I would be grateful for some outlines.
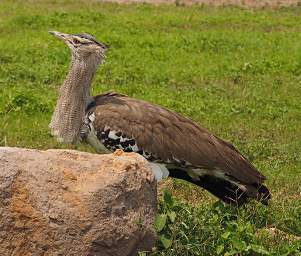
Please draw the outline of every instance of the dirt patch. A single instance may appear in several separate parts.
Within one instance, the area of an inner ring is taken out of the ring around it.
[[[199,4],[203,4],[217,6],[222,6],[231,5],[249,8],[259,8],[270,7],[275,8],[293,6],[301,5],[301,0],[102,0],[104,1],[111,2],[124,3],[128,4],[129,3],[137,3],[166,4],[188,5]]]

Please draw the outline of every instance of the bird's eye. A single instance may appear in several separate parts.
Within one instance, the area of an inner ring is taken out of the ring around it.
[[[81,42],[77,39],[73,39],[73,43],[75,44],[79,44]]]

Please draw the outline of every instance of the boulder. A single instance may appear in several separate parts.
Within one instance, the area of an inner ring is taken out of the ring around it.
[[[0,147],[0,255],[6,256],[71,255],[127,256],[137,255],[139,251],[150,251],[154,245],[155,239],[154,222],[156,211],[156,182],[147,161],[137,154],[118,151],[113,154],[101,155],[87,153],[70,150],[49,150],[43,151],[27,149]]]

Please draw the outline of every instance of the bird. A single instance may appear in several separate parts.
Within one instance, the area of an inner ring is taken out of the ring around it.
[[[208,191],[225,203],[239,206],[253,199],[267,205],[271,196],[269,189],[263,184],[266,179],[247,158],[230,143],[218,137],[191,119],[161,106],[114,92],[108,92],[95,96],[91,96],[91,84],[99,66],[104,63],[109,46],[97,40],[95,36],[86,33],[76,34],[68,34],[55,31],[48,32],[62,41],[71,49],[71,64],[67,75],[59,91],[58,99],[49,126],[51,133],[59,141],[63,143],[75,144],[79,142],[87,142],[100,153],[109,153],[119,149],[128,152],[134,152],[140,154],[149,162],[155,177],[159,181],[169,176],[175,178],[185,180],[201,187]]]

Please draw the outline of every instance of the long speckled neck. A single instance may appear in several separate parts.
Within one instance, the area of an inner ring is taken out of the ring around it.
[[[90,102],[92,98],[90,95],[91,84],[94,76],[99,64],[101,63],[101,58],[92,56],[86,59],[80,58],[76,56],[72,56],[71,66],[68,74],[63,84],[60,89],[58,101],[49,126],[51,130],[52,135],[56,136],[58,140],[67,143],[75,143],[78,141],[84,120],[86,107]]]

